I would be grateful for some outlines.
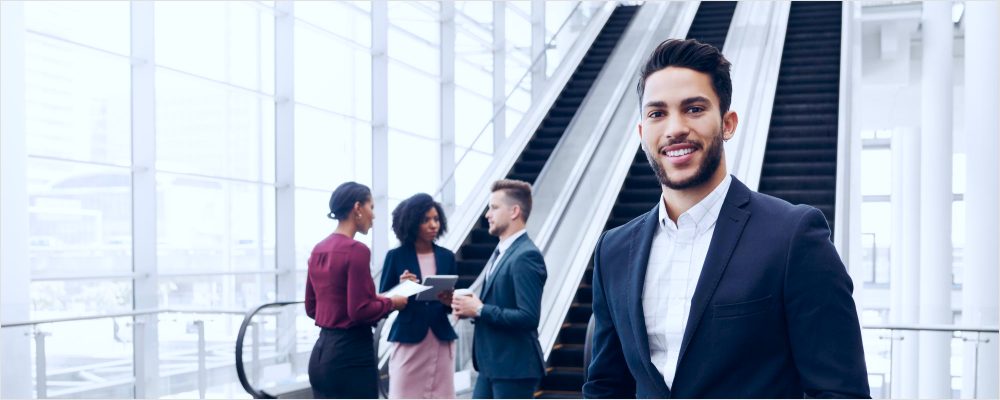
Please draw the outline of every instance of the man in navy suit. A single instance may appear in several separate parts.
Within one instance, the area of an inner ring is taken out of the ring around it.
[[[813,207],[798,205],[752,191],[727,173],[723,143],[734,135],[738,120],[736,112],[728,110],[732,91],[728,62],[715,47],[692,40],[667,40],[656,48],[643,69],[638,86],[642,117],[638,128],[643,150],[662,187],[662,195],[653,210],[603,235],[595,249],[593,287],[594,330],[592,360],[583,392],[587,398],[688,398],[699,397],[722,398],[870,397],[858,316],[852,297],[853,284],[830,239],[830,230],[822,213]]]
[[[539,323],[542,292],[546,278],[546,268],[542,254],[525,232],[525,224],[531,210],[531,186],[526,182],[514,180],[501,180],[494,183],[486,217],[489,223],[489,233],[500,238],[499,244],[485,267],[485,283],[479,296],[454,296],[452,301],[453,313],[461,318],[475,318],[475,330],[473,344],[473,365],[479,373],[473,392],[472,398],[533,398],[534,391],[544,374],[544,362],[537,331]]]

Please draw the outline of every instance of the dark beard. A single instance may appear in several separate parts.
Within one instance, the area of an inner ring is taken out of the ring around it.
[[[648,162],[655,173],[660,184],[673,190],[682,190],[699,186],[709,181],[721,163],[723,145],[722,134],[721,130],[718,134],[714,136],[711,144],[705,149],[706,155],[695,174],[686,180],[680,181],[672,180],[667,174],[662,165],[653,158],[649,149],[643,149]]]

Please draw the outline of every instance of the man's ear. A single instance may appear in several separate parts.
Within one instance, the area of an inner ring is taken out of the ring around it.
[[[521,218],[522,212],[520,205],[516,204],[512,206],[511,221]]]
[[[723,117],[723,139],[727,141],[733,138],[738,124],[738,114],[734,111],[728,111]]]

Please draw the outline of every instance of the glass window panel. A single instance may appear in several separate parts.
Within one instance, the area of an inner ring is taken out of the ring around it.
[[[430,42],[434,45],[439,44],[439,38],[438,7],[437,2],[431,1],[397,1],[388,3],[389,20],[392,26],[408,31]],[[393,42],[390,39],[390,50]]]
[[[473,188],[480,178],[486,171],[493,157],[489,154],[480,152],[474,150],[467,153],[459,168],[455,170],[456,204],[463,204]],[[456,161],[466,152],[466,148],[456,147]],[[491,126],[490,131],[493,131]]]
[[[480,24],[485,29],[492,21],[492,2],[476,1],[478,0],[468,1],[460,1],[455,1],[455,6],[456,12],[460,13]]]
[[[439,180],[440,148],[437,142],[419,137],[390,130],[388,143],[389,197],[403,199],[420,192],[432,194],[436,191]]]
[[[274,189],[268,186],[161,173],[157,177],[157,191],[158,271],[163,272],[192,272],[251,271],[275,268],[274,253],[274,226],[272,222],[275,218]]]
[[[370,97],[371,87],[370,54],[330,35],[300,24],[295,27],[295,101],[365,119],[370,119]]]
[[[513,132],[521,121],[523,117],[523,113],[512,108],[508,108],[506,114],[506,136],[510,137]]]
[[[241,274],[239,275],[168,277],[164,276],[159,278],[159,296],[161,308],[217,309],[224,310],[246,310],[266,302],[275,302],[275,274]]]
[[[31,313],[32,319],[38,319],[72,317],[83,315],[96,315],[128,311],[132,308],[133,289],[131,280],[125,279],[118,280],[70,280],[36,281],[32,282],[30,290],[32,309]]]
[[[890,202],[863,202],[861,212],[862,231],[866,233],[874,233],[876,236],[876,241],[880,247],[887,247],[891,241],[891,218],[892,214],[891,209]]]
[[[244,87],[273,94],[274,80],[274,16],[271,10],[246,2],[213,1],[179,2],[155,2],[155,47],[157,64],[167,66]]]
[[[274,106],[273,99],[230,87],[216,84],[165,70],[158,70],[156,80],[157,167],[164,170],[267,182],[274,182]]]
[[[389,249],[393,248],[398,247],[400,243],[392,229],[386,229],[385,232],[387,236],[387,242]],[[392,198],[391,196],[388,200],[388,209],[390,213],[405,199]],[[382,270],[383,265],[373,265],[373,274],[377,273]],[[379,283],[376,280],[376,287]],[[429,194],[431,192],[425,192]]]
[[[493,86],[492,65],[490,60],[485,64],[474,64],[475,59],[469,58],[456,60],[455,79],[456,87],[466,89],[483,97],[492,103]]]
[[[103,319],[40,325],[41,330],[50,334],[45,340],[45,358],[48,383],[47,394],[49,398],[133,398],[134,356],[131,318],[109,318]]]
[[[158,326],[159,364],[160,376],[167,379],[162,379],[160,386],[160,398],[173,399],[187,399],[199,397],[196,379],[187,379],[198,367],[198,335],[194,322],[202,320],[205,336],[207,373],[206,398],[251,398],[232,375],[218,373],[225,371],[233,371],[233,360],[235,356],[234,344],[243,316],[216,314],[183,314],[173,313],[160,316]],[[273,362],[275,356],[273,340],[269,340],[271,347],[260,347],[262,362]],[[244,365],[250,369],[252,365],[251,347],[246,345],[244,356]],[[249,330],[244,342],[251,342],[252,338]]]
[[[131,139],[130,64],[127,58],[110,55],[68,43],[28,33],[25,38],[25,120],[28,154],[125,165],[129,165]]]
[[[296,272],[296,299],[304,299],[307,275],[307,271],[303,271],[299,272]]]
[[[953,193],[960,194],[964,194],[966,190],[966,169],[967,165],[966,158],[966,154],[962,153],[953,153],[952,172],[952,181]]]
[[[130,6],[128,2],[118,1],[23,1],[25,28],[30,31],[39,32],[124,55],[130,54]]]
[[[395,29],[390,29],[388,33],[388,54],[391,59],[402,62],[408,65],[419,69],[427,73],[435,76],[439,76],[439,49],[433,46],[428,44],[425,40],[421,40],[399,30]]]
[[[337,226],[337,221],[327,217],[329,210],[329,201],[333,188],[328,191],[307,190],[301,189],[295,191],[295,236],[296,262],[295,269],[308,269],[308,259],[315,245],[333,233]]]
[[[962,284],[963,281],[964,259],[966,240],[966,205],[964,201],[954,201],[952,204],[952,232],[953,254],[953,262],[952,275],[954,284]]]
[[[329,201],[333,188],[328,191],[323,191],[308,189],[297,189],[295,193],[295,240],[296,262],[295,268],[305,270],[308,266],[308,259],[315,245],[333,233],[337,226],[337,221],[327,218],[329,211]],[[354,239],[371,248],[371,238],[367,235],[357,234]],[[304,286],[304,277],[302,282]]]
[[[389,127],[435,139],[440,137],[439,126],[439,80],[429,77],[399,63],[390,61],[388,67],[389,88],[388,105],[388,123]]]
[[[129,169],[29,158],[27,166],[29,259],[33,276],[127,273],[132,270],[131,183]]]
[[[298,186],[331,190],[343,182],[354,180],[357,175],[356,158],[371,160],[371,154],[355,154],[355,141],[359,136],[365,141],[369,135],[360,135],[355,132],[369,129],[367,125],[345,117],[305,107],[298,107],[295,113],[295,181]]]
[[[487,153],[492,153],[492,147],[493,143],[491,130],[484,130],[493,116],[492,103],[491,99],[485,98],[479,94],[460,88],[456,92],[456,100],[455,104],[456,112],[456,129],[455,136],[457,145],[466,147],[473,146],[478,150]]]
[[[862,154],[861,166],[862,170],[861,177],[862,195],[890,195],[892,186],[892,158],[890,149],[863,149]]]
[[[366,47],[370,46],[371,29],[370,24],[370,15],[356,6],[345,2],[311,1],[295,2],[294,9],[295,17],[349,40]]]

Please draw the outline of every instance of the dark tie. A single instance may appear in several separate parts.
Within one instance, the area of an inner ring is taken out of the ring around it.
[[[487,262],[485,268],[486,272],[486,276],[481,294],[481,296],[485,294],[485,290],[492,278],[492,274],[496,263],[500,253],[499,248],[496,248]]]

